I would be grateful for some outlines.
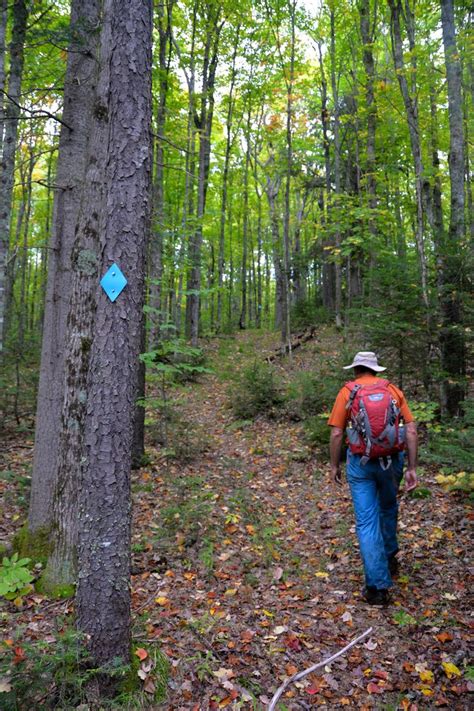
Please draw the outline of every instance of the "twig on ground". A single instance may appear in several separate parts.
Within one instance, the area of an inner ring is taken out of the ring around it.
[[[314,665],[307,669],[295,674],[286,680],[279,688],[274,695],[268,707],[268,711],[274,711],[277,703],[285,690],[294,682],[303,678],[317,669],[333,661],[337,658],[341,656],[352,647],[354,646],[373,631],[373,627],[370,627],[362,634],[347,645],[342,649],[333,655]]]
[[[158,587],[152,595],[141,605],[137,608],[133,609],[132,612],[135,615],[140,612],[152,603],[154,598],[158,595],[162,586],[160,584]]]

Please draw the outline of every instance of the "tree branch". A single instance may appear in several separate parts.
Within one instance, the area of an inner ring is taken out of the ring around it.
[[[36,117],[45,118],[50,118],[56,121],[67,128],[71,131],[73,131],[73,128],[52,113],[42,109],[37,110],[28,108],[20,105],[17,101],[12,98],[5,90],[1,89],[0,90],[1,93],[6,96],[9,101],[22,111],[26,112],[30,114],[30,118]]]
[[[273,697],[268,708],[268,711],[274,711],[275,708],[278,701],[285,690],[290,684],[303,678],[317,669],[333,661],[337,658],[341,656],[373,631],[373,627],[370,627],[362,634],[351,642],[338,652],[326,659],[314,665],[307,669],[295,674],[286,680],[279,688]]]

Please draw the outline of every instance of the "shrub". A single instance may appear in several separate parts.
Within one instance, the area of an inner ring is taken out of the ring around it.
[[[314,300],[306,299],[305,300],[297,302],[292,309],[291,316],[291,321],[293,329],[302,329],[309,326],[327,324],[331,323],[332,317],[328,310],[325,307],[315,304]]]
[[[341,384],[340,379],[331,373],[310,371],[298,373],[292,381],[288,385],[286,397],[286,411],[289,417],[297,420],[301,420],[321,413],[330,410]]]
[[[210,440],[203,427],[191,423],[180,416],[174,410],[168,422],[167,437],[167,443],[165,447],[165,453],[167,457],[183,462],[190,462],[206,451],[210,445]]]
[[[251,419],[260,414],[270,414],[276,406],[280,404],[283,399],[275,377],[274,369],[266,363],[256,361],[244,370],[241,376],[230,391],[230,404],[235,416],[241,419]]]
[[[305,422],[305,431],[308,442],[313,446],[319,448],[325,448],[329,453],[329,440],[330,432],[327,423],[327,414],[309,417]]]
[[[427,448],[423,453],[423,457],[427,462],[437,464],[444,468],[445,472],[449,475],[457,473],[474,473],[474,401],[471,399],[464,402],[464,416],[443,422],[429,429],[429,443]]]

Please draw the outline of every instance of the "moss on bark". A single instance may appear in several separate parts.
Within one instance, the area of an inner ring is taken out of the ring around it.
[[[28,557],[36,563],[41,563],[45,566],[52,549],[52,542],[51,529],[48,527],[42,528],[32,531],[28,528],[28,524],[26,522],[23,527],[15,534],[12,543],[13,550],[18,553],[20,557]]]

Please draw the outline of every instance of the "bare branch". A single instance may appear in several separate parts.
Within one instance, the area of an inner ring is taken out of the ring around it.
[[[66,123],[55,115],[45,110],[41,109],[37,110],[22,106],[15,100],[4,90],[0,89],[1,93],[6,96],[9,101],[22,111],[27,112],[31,118],[35,117],[46,118],[50,118],[56,121],[67,128],[71,131],[74,129]]]
[[[362,634],[351,642],[338,652],[331,656],[305,670],[302,671],[295,674],[289,678],[282,684],[274,695],[268,707],[268,711],[274,711],[277,703],[283,693],[290,684],[303,678],[317,669],[333,661],[337,658],[341,656],[373,631],[373,627],[370,627]]]

